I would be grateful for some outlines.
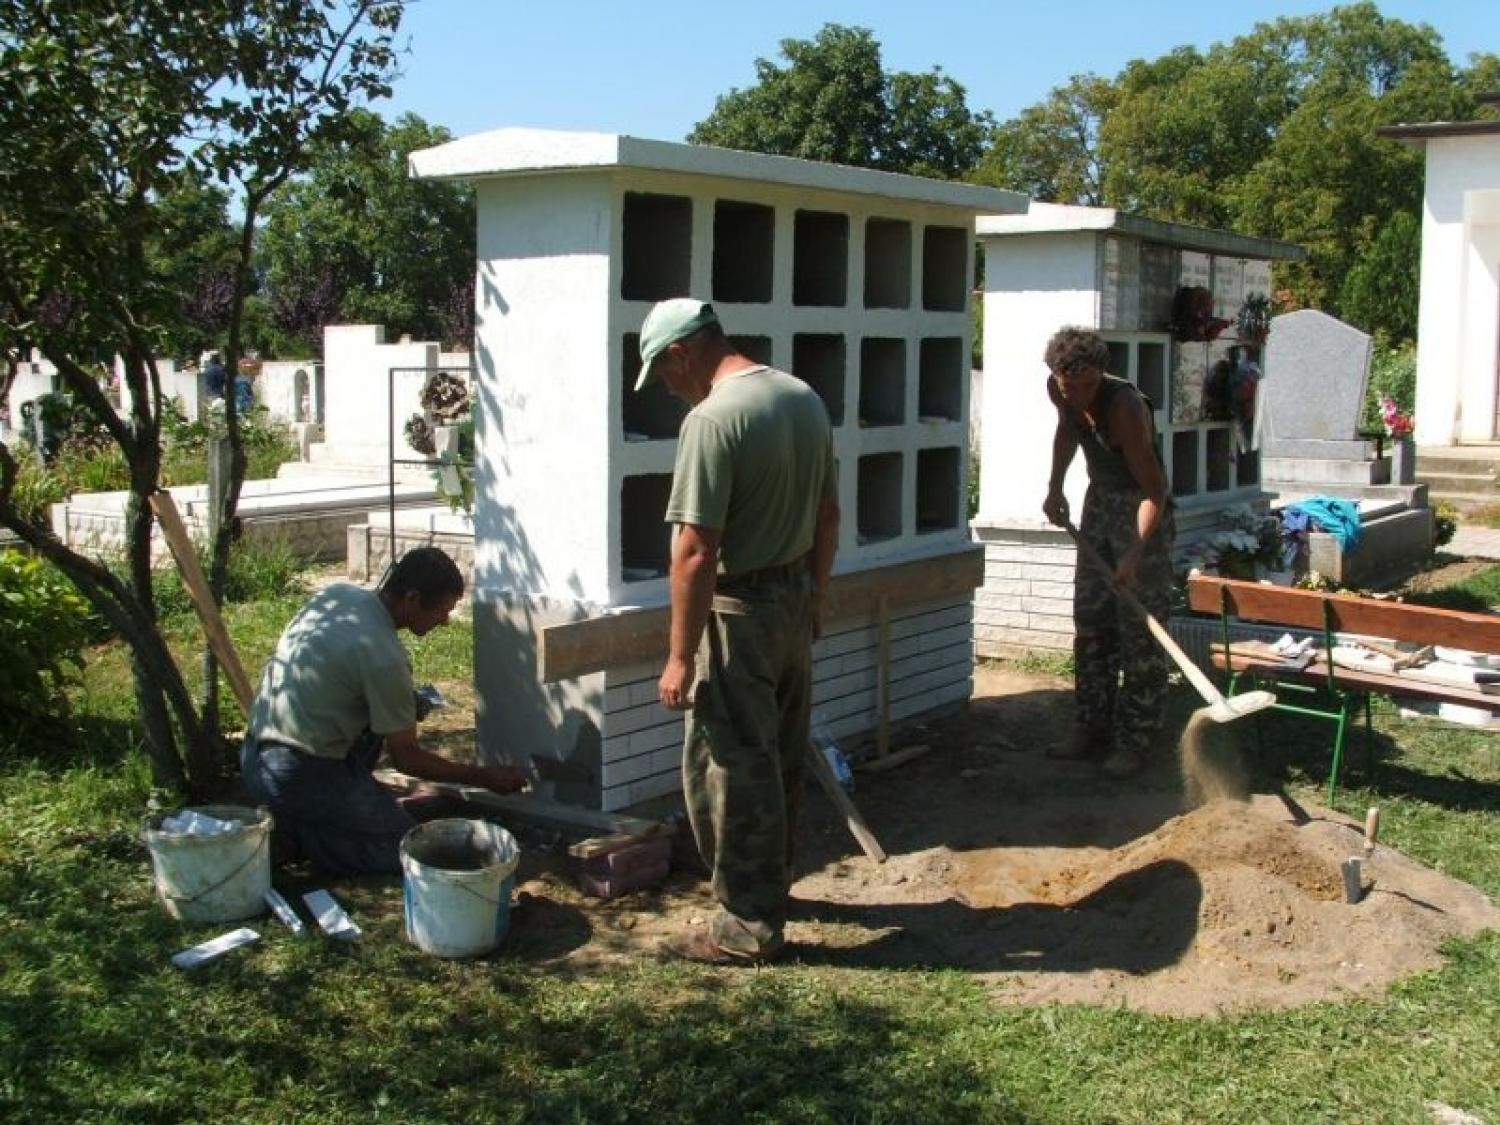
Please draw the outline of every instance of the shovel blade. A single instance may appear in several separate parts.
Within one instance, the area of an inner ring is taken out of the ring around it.
[[[1230,722],[1272,707],[1276,704],[1278,698],[1271,692],[1262,690],[1249,692],[1224,699],[1222,705],[1216,704],[1208,708],[1208,714],[1213,721],[1221,723]]]

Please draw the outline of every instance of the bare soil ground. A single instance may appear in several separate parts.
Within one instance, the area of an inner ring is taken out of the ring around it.
[[[1338,814],[1271,793],[1187,807],[1184,791],[1223,792],[1224,785],[1185,785],[1170,746],[1146,775],[1125,783],[1104,781],[1088,766],[1048,760],[1044,749],[1067,732],[1072,692],[1069,681],[981,666],[973,700],[963,711],[906,735],[931,747],[928,753],[887,772],[859,775],[856,802],[891,857],[881,866],[863,857],[822,792],[810,787],[803,806],[788,956],[803,963],[835,966],[950,967],[977,973],[1001,1003],[1038,1004],[1056,1001],[1116,1005],[1158,1013],[1198,1015],[1256,1007],[1285,1008],[1346,995],[1377,993],[1398,978],[1439,964],[1442,939],[1500,925],[1500,913],[1481,893],[1380,845],[1365,866],[1366,898],[1356,906],[1344,903],[1339,863],[1361,852],[1363,827]],[[606,903],[582,897],[561,848],[527,847],[507,951],[567,972],[650,956],[663,937],[708,919],[714,905],[685,828],[678,841],[676,869],[664,886]],[[1233,777],[1234,735],[1210,724],[1193,760],[1215,780]]]

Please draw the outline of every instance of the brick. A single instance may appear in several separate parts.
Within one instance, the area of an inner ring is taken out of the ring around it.
[[[586,870],[579,873],[580,886],[585,894],[604,899],[612,899],[631,892],[655,886],[664,880],[670,870],[670,862],[667,860],[620,875],[601,877],[591,874]]]
[[[607,878],[618,875],[623,875],[665,862],[670,863],[672,840],[670,835],[662,834],[583,861],[582,866],[584,871],[598,878]]]

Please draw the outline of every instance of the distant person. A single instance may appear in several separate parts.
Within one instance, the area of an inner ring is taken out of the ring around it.
[[[253,383],[248,373],[241,371],[236,374],[233,385],[235,398],[235,408],[238,415],[248,416],[254,405],[254,398]]]
[[[656,304],[641,327],[639,391],[657,379],[692,408],[682,424],[666,519],[675,529],[671,550],[669,654],[657,688],[663,706],[687,712],[682,779],[691,825],[720,909],[707,927],[686,930],[663,946],[668,955],[709,963],[748,963],[774,957],[783,947],[795,823],[809,741],[812,648],[837,544],[839,518],[831,426],[823,400],[804,382],[737,353],[710,304],[679,297]]]
[[[455,763],[418,745],[416,699],[408,656],[397,635],[402,628],[420,637],[445,623],[464,590],[464,578],[452,560],[438,548],[424,547],[407,552],[375,591],[340,582],[313,596],[284,631],[264,672],[241,753],[243,780],[251,798],[269,806],[275,820],[278,851],[286,858],[307,858],[329,875],[400,872],[399,844],[416,821],[421,799],[404,802],[379,785],[371,773],[383,748],[399,771],[427,780],[458,782],[508,794],[521,788],[527,776],[515,767]]]
[[[204,381],[206,393],[211,397],[220,398],[224,397],[226,388],[226,370],[218,352],[212,352],[209,356],[204,369]]]
[[[1114,582],[1131,589],[1142,604],[1161,622],[1168,616],[1172,584],[1171,553],[1175,525],[1167,483],[1156,447],[1150,403],[1130,382],[1106,374],[1109,347],[1096,332],[1069,326],[1055,333],[1045,349],[1049,397],[1057,410],[1050,481],[1042,511],[1053,524],[1065,526],[1071,518],[1062,483],[1078,449],[1083,448],[1089,481],[1078,533],[1115,572],[1111,576],[1079,554],[1074,581],[1075,722],[1070,738],[1049,750],[1050,757],[1066,760],[1101,760],[1101,771],[1112,778],[1132,777],[1146,767],[1153,739],[1160,724],[1167,680],[1167,659],[1139,615],[1116,595]]]

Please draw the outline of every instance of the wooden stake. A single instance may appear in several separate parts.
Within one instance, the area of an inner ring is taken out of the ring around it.
[[[254,701],[254,692],[225,626],[189,537],[170,493],[160,490],[150,496],[150,504],[184,580],[185,586],[199,618],[208,643],[221,665],[243,714],[248,719]]]
[[[881,595],[878,605],[878,638],[877,667],[879,702],[879,712],[876,749],[879,756],[883,758],[890,752],[890,735],[889,731],[891,694],[890,669],[890,601],[888,596]]]

